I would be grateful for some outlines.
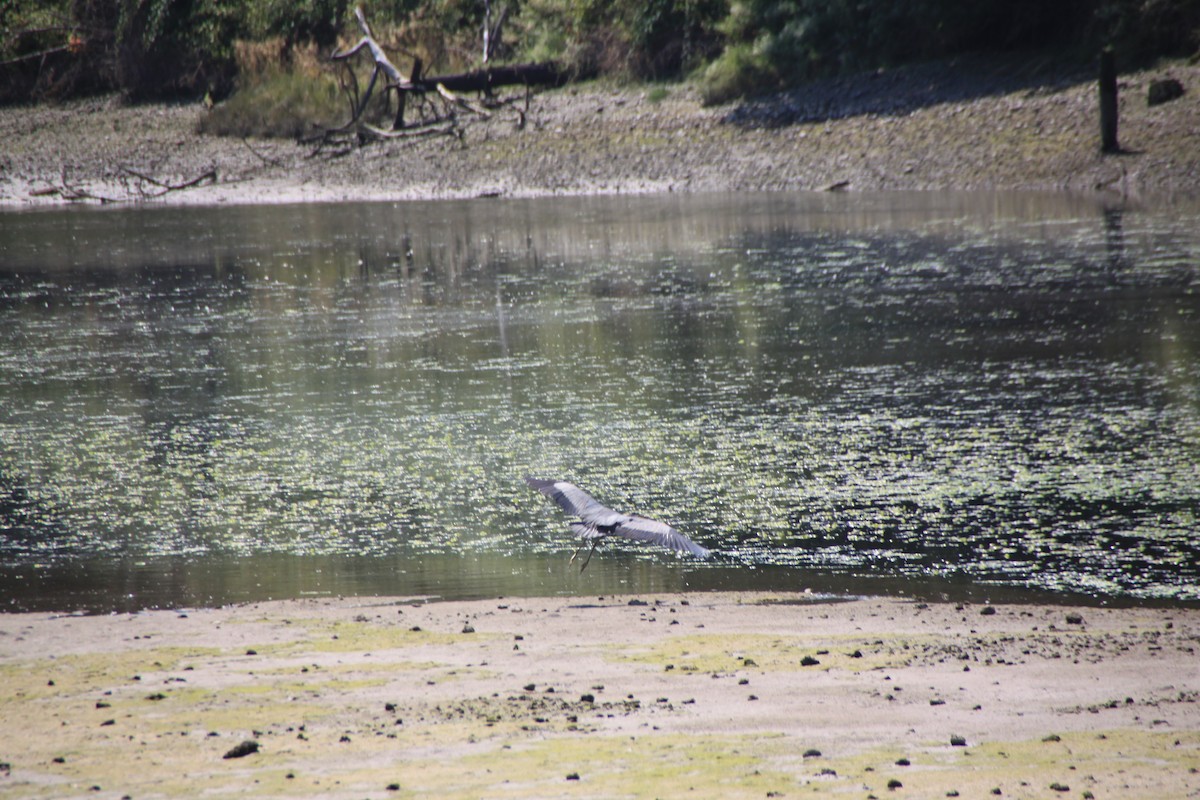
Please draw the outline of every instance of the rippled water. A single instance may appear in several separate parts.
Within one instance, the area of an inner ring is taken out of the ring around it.
[[[338,592],[470,596],[761,587],[978,593],[1031,590],[1131,599],[1200,601],[1200,212],[1194,207],[1128,208],[1054,195],[786,195],[56,212],[0,215],[0,595],[4,607],[129,607]],[[572,479],[612,505],[671,520],[719,556],[705,563],[614,543],[581,576],[565,564],[573,547],[561,513],[523,485],[524,474]]]

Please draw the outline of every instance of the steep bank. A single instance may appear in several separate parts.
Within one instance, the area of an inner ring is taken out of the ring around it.
[[[984,61],[946,63],[823,82],[752,104],[705,109],[691,90],[681,86],[660,90],[583,85],[535,95],[523,127],[512,109],[469,124],[463,136],[391,141],[335,153],[288,141],[221,138],[195,133],[205,109],[196,105],[127,106],[114,99],[94,99],[58,106],[0,108],[0,206],[24,207],[103,199],[181,203],[281,202],[680,191],[1028,189],[1164,196],[1200,194],[1200,66],[1178,63],[1121,76],[1121,155],[1100,154],[1095,81],[1088,75],[1004,66],[990,70]],[[1167,75],[1182,82],[1184,97],[1152,108],[1146,100],[1149,83]],[[194,188],[163,191],[208,175]]]

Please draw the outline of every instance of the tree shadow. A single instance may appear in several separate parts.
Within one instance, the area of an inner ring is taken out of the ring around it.
[[[1052,56],[971,55],[832,78],[818,79],[789,90],[744,100],[724,116],[723,122],[745,128],[777,128],[798,124],[829,121],[858,116],[903,116],[923,108],[1021,92],[1034,96],[1054,93],[1094,80],[1094,69],[1078,59],[1070,60]]]

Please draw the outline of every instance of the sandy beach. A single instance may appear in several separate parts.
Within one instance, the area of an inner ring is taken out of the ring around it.
[[[504,197],[675,192],[959,190],[1026,190],[1101,193],[1120,198],[1194,196],[1200,192],[1200,65],[1174,62],[1121,75],[1119,154],[1100,153],[1095,77],[1084,68],[1057,69],[1032,61],[959,60],[816,82],[798,90],[745,103],[706,108],[688,85],[659,87],[583,84],[538,94],[498,109],[486,119],[464,113],[457,135],[393,140],[361,146],[321,148],[284,139],[245,139],[198,134],[197,126],[208,110],[198,104],[129,105],[112,96],[52,105],[0,108],[0,208],[33,208],[78,203],[212,204]],[[1148,85],[1165,77],[1180,81],[1186,94],[1170,103],[1148,106]]]
[[[960,797],[1187,798],[1200,796],[1200,610],[924,603],[867,598],[837,603],[808,594],[688,594],[684,595],[505,599],[427,603],[418,598],[317,599],[107,616],[0,614],[0,797],[438,797]]]

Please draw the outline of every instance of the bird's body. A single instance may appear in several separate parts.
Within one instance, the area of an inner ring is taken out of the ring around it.
[[[601,504],[583,490],[569,482],[537,479],[526,476],[526,484],[553,500],[569,514],[579,517],[579,521],[571,522],[570,527],[583,542],[580,547],[590,543],[591,547],[581,569],[585,569],[598,543],[608,536],[616,536],[659,545],[680,552],[685,552],[703,558],[710,556],[710,551],[696,544],[692,540],[669,525],[642,516],[623,514]]]

